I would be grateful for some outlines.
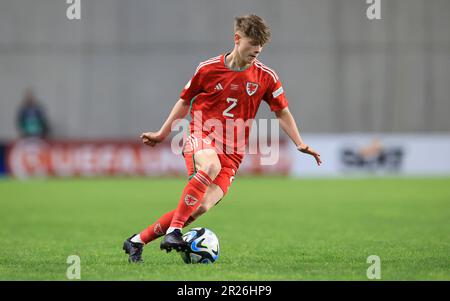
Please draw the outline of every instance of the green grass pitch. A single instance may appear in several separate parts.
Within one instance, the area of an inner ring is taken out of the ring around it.
[[[167,254],[159,250],[159,240],[147,245],[143,254],[145,264],[131,266],[121,248],[124,239],[147,226],[162,214],[175,207],[185,183],[183,179],[130,178],[112,179],[59,179],[20,181],[0,178],[0,280],[66,280],[67,260],[68,255],[79,255],[81,260],[81,280],[367,280],[368,256],[377,254],[381,260],[381,280],[450,280],[450,178],[406,179],[390,178],[339,179],[240,178],[234,182],[228,196],[218,205],[192,225],[210,228],[219,236],[222,252],[214,265],[185,265],[176,252]]]

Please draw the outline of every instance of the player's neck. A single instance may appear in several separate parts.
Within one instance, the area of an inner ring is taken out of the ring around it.
[[[247,63],[241,58],[236,50],[233,50],[230,54],[225,57],[225,63],[230,69],[237,70],[242,70],[247,68],[250,64]]]

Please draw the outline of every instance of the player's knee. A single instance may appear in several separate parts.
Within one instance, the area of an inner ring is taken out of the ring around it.
[[[216,178],[219,173],[221,169],[221,165],[219,160],[216,155],[215,157],[211,156],[208,160],[204,160],[206,161],[198,168],[207,174],[213,180]]]
[[[206,170],[205,172],[209,175],[211,179],[215,179],[219,173],[221,169],[221,165],[219,161],[217,159],[217,162],[212,162],[206,166]]]

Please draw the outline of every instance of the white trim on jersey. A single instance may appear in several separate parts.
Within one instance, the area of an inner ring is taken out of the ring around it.
[[[276,84],[278,80],[278,77],[274,70],[271,69],[263,64],[259,61],[255,61],[255,63],[254,63],[256,67],[262,69],[264,71],[265,71],[271,75],[275,82]]]
[[[220,60],[220,56],[218,57],[212,58],[202,62],[200,62],[198,67],[208,64],[212,62],[216,62],[216,61]]]
[[[272,69],[260,61],[256,59],[256,63],[257,63],[268,70],[268,71],[272,72],[277,79],[278,80],[279,78],[276,72],[274,72],[276,71]]]
[[[207,64],[211,62],[213,62],[217,61],[221,59],[220,55],[219,57],[212,58],[205,61],[199,63],[199,66]]]
[[[203,64],[199,65],[196,70],[195,74],[202,68],[205,66],[216,63],[218,63],[221,61],[219,60],[215,60],[217,61],[213,61]]]
[[[213,60],[220,59],[222,55],[218,55],[218,56],[210,58],[204,61],[200,62],[200,64],[202,64]]]
[[[201,62],[198,66],[196,70],[195,74],[203,67],[207,65],[215,63],[220,62],[221,58],[221,54],[220,56],[215,57],[205,61]]]

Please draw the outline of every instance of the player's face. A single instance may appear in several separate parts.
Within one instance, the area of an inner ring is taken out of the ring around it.
[[[240,56],[247,64],[251,64],[258,56],[262,50],[263,47],[261,45],[247,37],[242,37],[240,35],[238,41],[237,39],[238,51]]]

